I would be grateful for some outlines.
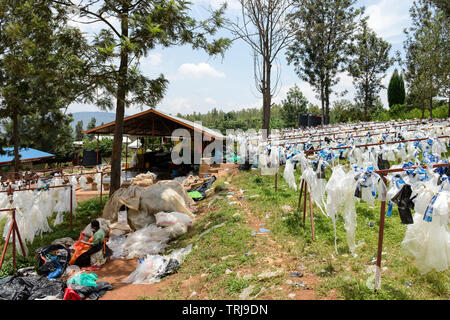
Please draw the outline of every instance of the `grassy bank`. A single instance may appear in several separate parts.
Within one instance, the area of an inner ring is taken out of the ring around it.
[[[357,248],[353,256],[348,249],[343,218],[339,213],[336,221],[337,255],[334,246],[335,236],[331,219],[320,213],[319,209],[313,206],[316,241],[312,241],[311,225],[308,212],[305,225],[297,208],[299,191],[290,190],[281,175],[278,180],[278,191],[274,192],[274,176],[261,176],[258,171],[240,171],[226,186],[231,189],[223,194],[224,199],[217,199],[212,204],[209,198],[199,203],[199,213],[196,224],[171,247],[182,248],[192,243],[195,247],[180,268],[176,277],[163,279],[167,284],[157,296],[140,299],[238,299],[242,292],[249,289],[249,299],[289,299],[294,296],[303,297],[307,286],[314,290],[314,299],[327,299],[331,298],[351,300],[372,299],[390,300],[431,299],[448,299],[449,271],[420,274],[414,264],[414,260],[402,250],[401,245],[407,226],[401,224],[398,212],[394,206],[392,217],[385,219],[385,229],[383,246],[381,288],[376,292],[372,290],[375,261],[377,252],[380,210],[380,202],[371,205],[361,202],[356,204],[357,218],[356,238]],[[226,196],[242,188],[244,197],[229,199]],[[305,275],[301,278],[291,278],[290,273],[301,271]],[[259,275],[272,271],[275,275],[265,279]],[[271,230],[263,234],[257,231],[261,227]],[[207,234],[201,235],[204,231],[211,229]],[[219,228],[209,229],[222,224]],[[297,179],[301,173],[296,172]]]
[[[17,251],[16,261],[18,269],[23,267],[34,266],[36,262],[35,250],[41,247],[52,243],[54,240],[67,237],[77,240],[82,229],[92,220],[100,216],[104,205],[108,198],[108,196],[103,196],[103,203],[100,207],[100,197],[96,196],[88,200],[79,202],[72,220],[72,230],[70,230],[70,213],[68,212],[64,213],[64,222],[56,226],[53,226],[56,217],[56,213],[51,216],[48,220],[48,224],[53,231],[45,233],[40,236],[35,237],[33,243],[26,243],[27,251],[27,256],[25,257],[21,256],[21,251]],[[12,257],[12,243],[9,243],[2,268],[0,272],[0,279],[12,274],[13,274]],[[2,219],[0,222],[0,230],[3,230],[6,219]],[[2,237],[0,240],[0,247],[3,249],[6,240]]]
[[[334,248],[335,239],[332,221],[313,206],[316,241],[312,241],[311,225],[308,212],[305,225],[297,207],[299,191],[291,190],[283,179],[281,168],[278,183],[278,191],[274,190],[274,176],[260,176],[259,171],[240,171],[232,177],[219,179],[213,186],[227,188],[196,204],[198,210],[195,222],[184,235],[172,242],[164,254],[192,243],[193,249],[176,273],[162,279],[157,294],[150,296],[141,296],[137,299],[239,299],[243,297],[250,299],[384,299],[400,300],[421,299],[431,300],[448,299],[449,271],[420,274],[414,264],[414,260],[406,255],[401,246],[407,226],[402,224],[395,206],[391,217],[385,219],[381,284],[381,289],[375,293],[370,287],[377,252],[380,210],[380,202],[371,205],[361,202],[356,204],[357,217],[356,238],[356,255],[352,255],[348,248],[343,218],[339,213],[336,221],[337,255]],[[78,238],[79,232],[86,224],[101,213],[98,196],[88,201],[80,202],[73,225],[74,231],[70,232],[67,214],[63,224],[53,228],[54,232],[45,234],[28,247],[30,252],[59,238],[66,237]],[[31,254],[25,262],[33,265],[36,258]],[[291,272],[303,273],[303,277],[292,277]],[[301,172],[296,172],[297,182]]]
[[[412,258],[407,256],[400,246],[408,226],[401,224],[398,212],[395,205],[391,218],[385,218],[385,225],[382,261],[382,282],[381,289],[376,293],[368,287],[368,278],[374,275],[370,270],[374,264],[377,252],[380,211],[380,202],[376,201],[373,206],[362,202],[356,204],[357,218],[356,238],[357,248],[354,257],[349,251],[347,244],[343,218],[339,213],[336,221],[338,254],[336,255],[334,247],[334,229],[331,219],[320,213],[319,209],[313,206],[316,241],[312,241],[309,213],[308,212],[305,225],[297,209],[299,192],[289,188],[281,176],[278,181],[278,192],[274,190],[274,177],[260,176],[256,171],[242,172],[231,182],[247,190],[247,194],[259,194],[259,198],[249,198],[249,207],[263,215],[270,215],[269,227],[279,243],[295,243],[287,249],[301,256],[307,267],[322,279],[318,288],[321,294],[325,294],[333,289],[338,290],[340,297],[344,299],[448,299],[449,271],[441,272],[433,272],[423,275],[419,273]],[[291,214],[284,214],[282,208],[286,204],[295,209]],[[296,172],[297,178],[300,172]]]

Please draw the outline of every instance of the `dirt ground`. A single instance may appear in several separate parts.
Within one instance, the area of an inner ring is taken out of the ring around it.
[[[169,288],[181,282],[180,289],[180,299],[187,299],[192,292],[191,288],[200,286],[203,289],[197,291],[194,299],[198,300],[205,299],[212,299],[208,295],[202,275],[195,275],[187,279],[181,278],[181,274],[174,274],[164,278],[161,282],[152,284],[132,284],[124,283],[123,280],[127,277],[135,270],[138,263],[137,259],[128,260],[122,259],[109,260],[99,271],[93,271],[98,277],[100,281],[105,281],[113,285],[114,289],[106,293],[100,300],[136,300],[142,297],[157,299],[164,299]],[[294,258],[283,252],[281,245],[272,239],[270,233],[258,235],[266,240],[266,241],[255,241],[259,245],[251,251],[256,252],[265,252],[267,265],[273,265],[282,270],[288,265],[296,265],[297,263]],[[288,293],[295,292],[294,300],[336,299],[336,293],[332,290],[327,297],[318,297],[315,289],[320,280],[318,276],[305,270],[283,270],[287,272],[301,271],[304,275],[300,280],[305,286],[302,290],[297,290],[293,291],[292,285],[285,283],[279,286],[276,290],[282,290]],[[246,215],[246,224],[256,231],[265,223],[260,218],[251,213],[245,200],[240,200],[239,203]],[[98,195],[96,190],[89,191],[77,190],[77,200],[82,201]],[[273,299],[270,292],[259,295],[258,299]],[[199,215],[209,214],[206,207]],[[258,270],[242,270],[246,273],[254,273]],[[267,240],[271,244],[267,246]],[[297,280],[292,278],[293,282]]]
[[[76,197],[77,201],[83,201],[87,200],[96,196],[98,196],[101,194],[96,190],[84,190],[80,188],[76,190]],[[108,190],[103,193],[103,195],[107,195],[108,194]]]

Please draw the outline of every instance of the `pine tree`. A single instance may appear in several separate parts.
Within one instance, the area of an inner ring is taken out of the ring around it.
[[[84,134],[82,133],[83,129],[83,121],[81,120],[77,122],[75,129],[75,139],[78,141],[82,141],[84,137]]]
[[[309,102],[304,96],[297,85],[289,89],[286,99],[282,101],[281,117],[286,127],[297,127],[297,123],[298,115],[302,113],[307,113],[308,109]]]
[[[404,104],[405,102],[405,90],[403,77],[399,74],[397,69],[395,69],[393,74],[390,80],[388,88],[388,99],[389,107],[393,107],[391,106],[399,104]]]

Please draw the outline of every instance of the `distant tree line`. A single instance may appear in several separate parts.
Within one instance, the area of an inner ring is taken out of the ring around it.
[[[141,72],[140,63],[153,49],[189,45],[195,50],[202,50],[210,56],[223,55],[234,41],[244,40],[252,48],[256,89],[263,95],[262,108],[225,112],[216,109],[204,115],[185,115],[192,120],[202,120],[205,125],[223,131],[229,129],[294,127],[299,113],[306,111],[320,113],[324,123],[408,117],[413,114],[423,118],[441,116],[444,105],[443,99],[448,99],[446,116],[450,116],[450,89],[449,76],[450,54],[448,1],[418,0],[413,2],[410,12],[412,24],[405,32],[407,38],[404,44],[406,55],[403,59],[398,55],[394,58],[390,52],[391,46],[368,27],[363,8],[355,8],[356,0],[260,0],[239,1],[242,7],[242,20],[234,22],[224,18],[226,4],[208,14],[204,20],[197,20],[190,16],[191,3],[181,0],[78,0],[16,0],[12,1],[0,1],[0,121],[4,129],[0,134],[0,147],[13,146],[14,166],[19,169],[19,147],[31,147],[56,154],[61,161],[70,159],[73,139],[86,139],[81,132],[82,124],[78,123],[74,132],[70,126],[72,115],[66,111],[73,102],[93,104],[104,110],[114,110],[116,115],[111,164],[112,168],[110,195],[119,188],[124,116],[125,108],[132,106],[153,108],[162,100],[169,84],[163,73],[151,79]],[[292,88],[283,101],[277,105],[272,102],[277,90],[280,68],[275,67],[282,53],[301,81],[311,84],[320,102],[320,106],[311,105],[297,87]],[[355,101],[338,100],[333,103],[333,95],[341,96],[343,92],[334,92],[342,74],[351,75],[356,91]],[[379,95],[386,72],[397,61],[400,66],[388,89],[389,109],[383,108]],[[87,24],[98,23],[102,26],[89,37],[68,22],[80,20]],[[235,40],[217,36],[218,31],[225,27],[232,31]]]

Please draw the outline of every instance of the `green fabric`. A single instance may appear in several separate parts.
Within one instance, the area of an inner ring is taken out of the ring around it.
[[[68,282],[70,284],[76,284],[86,286],[97,286],[96,281],[98,280],[98,276],[96,274],[92,273],[81,273],[69,279]]]
[[[97,245],[103,242],[105,237],[105,232],[100,228],[94,235],[93,241],[92,243],[93,245]]]
[[[192,192],[188,192],[189,196],[194,199],[204,198],[203,197],[203,196],[200,192],[196,191],[190,191]]]

